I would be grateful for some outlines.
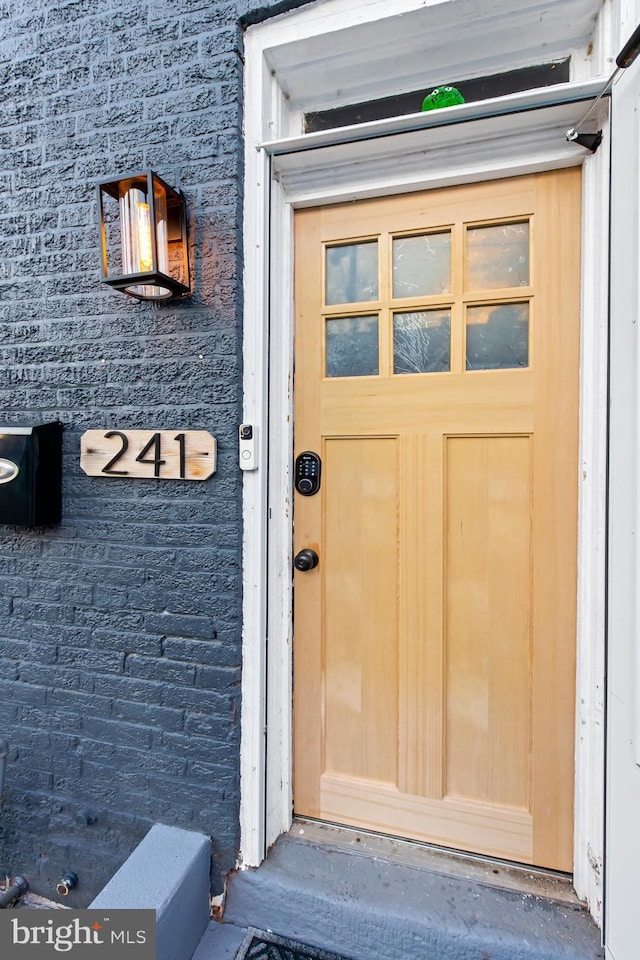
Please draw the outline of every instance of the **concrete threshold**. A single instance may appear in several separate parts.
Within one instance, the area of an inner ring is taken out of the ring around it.
[[[571,893],[566,878],[445,855],[441,857],[434,851],[408,851],[400,841],[396,856],[382,838],[305,823],[295,823],[292,832],[279,839],[260,868],[235,871],[229,879],[223,925],[211,925],[193,960],[234,957],[246,927],[266,930],[357,960],[587,960],[601,960],[600,933],[586,910]]]
[[[429,870],[448,876],[471,880],[497,887],[535,895],[564,902],[572,906],[581,905],[574,890],[570,875],[469,854],[431,845],[382,835],[304,818],[295,818],[289,835],[336,850],[345,850],[357,855],[362,855]]]

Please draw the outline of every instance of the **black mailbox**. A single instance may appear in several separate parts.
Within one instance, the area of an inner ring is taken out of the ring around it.
[[[62,423],[55,422],[31,426],[0,425],[0,523],[30,527],[55,524],[61,521],[62,428]]]

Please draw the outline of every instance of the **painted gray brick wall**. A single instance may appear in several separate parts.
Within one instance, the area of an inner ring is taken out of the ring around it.
[[[268,16],[268,2],[258,10],[239,0],[0,0],[0,422],[64,422],[63,523],[52,529],[0,528],[0,733],[11,741],[4,807],[0,814],[0,873],[25,873],[35,891],[51,896],[56,879],[72,868],[81,881],[67,903],[80,907],[91,900],[155,821],[203,831],[212,837],[212,886],[215,892],[238,855],[239,725],[241,667],[241,476],[237,466],[236,432],[241,411],[242,24]],[[149,166],[186,194],[195,293],[185,301],[156,305],[134,301],[100,284],[95,180]],[[218,473],[205,483],[88,478],[79,470],[79,437],[88,428],[166,428],[210,430],[219,440]],[[277,11],[299,4],[271,5]]]

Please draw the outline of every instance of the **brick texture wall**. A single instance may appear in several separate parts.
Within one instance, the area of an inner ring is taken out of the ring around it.
[[[87,904],[155,821],[204,831],[212,837],[212,889],[217,892],[238,851],[241,642],[241,475],[237,466],[236,432],[241,409],[242,22],[263,18],[270,7],[215,0],[0,0],[0,422],[29,424],[59,419],[64,423],[63,523],[47,530],[0,526],[0,735],[11,741],[4,805],[0,813],[0,872],[26,875],[35,891],[54,898],[55,881],[70,868],[81,880],[66,902],[72,907]],[[137,302],[100,284],[95,182],[99,178],[148,167],[186,193],[194,295],[183,301],[157,305]],[[218,472],[206,483],[90,478],[79,467],[80,435],[88,428],[208,429],[218,438]]]

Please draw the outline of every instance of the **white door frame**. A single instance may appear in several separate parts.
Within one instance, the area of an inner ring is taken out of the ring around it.
[[[638,490],[640,474],[638,435],[640,400],[640,363],[638,337],[640,286],[638,275],[640,257],[638,165],[640,161],[640,61],[636,61],[616,82],[613,89],[614,146],[612,168],[611,362],[609,483],[610,487],[609,544],[608,723],[607,841],[605,927],[607,960],[636,957],[638,952],[637,877],[640,844],[636,821],[640,798],[640,633],[638,594],[640,563],[638,532],[640,509]]]
[[[292,815],[291,688],[292,667],[291,476],[293,441],[293,365],[292,224],[294,207],[498,177],[583,163],[583,233],[580,434],[576,761],[575,887],[600,917],[604,775],[603,719],[604,681],[604,594],[606,494],[608,147],[591,156],[564,139],[563,132],[584,113],[584,104],[552,106],[553,96],[538,91],[538,109],[488,118],[481,105],[468,105],[469,125],[443,126],[418,122],[418,130],[372,140],[321,146],[310,152],[287,152],[286,137],[297,148],[309,71],[296,91],[296,63],[313,64],[314,42],[344,26],[340,56],[357,58],[359,31],[401,10],[404,17],[452,10],[457,0],[374,0],[365,6],[355,0],[320,0],[306,8],[249,29],[246,36],[245,131],[244,420],[258,426],[259,469],[244,474],[243,689],[241,773],[241,866],[258,865],[279,834],[290,828]],[[589,75],[605,76],[611,33],[609,20],[602,20],[591,60],[573,50],[575,84]],[[480,47],[483,21],[480,12],[468,35]],[[523,14],[520,0],[498,0],[492,5]],[[468,52],[458,30],[456,52],[463,62]],[[495,73],[511,65],[502,48]],[[569,0],[574,7],[593,7],[593,0]],[[318,75],[326,76],[326,66],[318,56]],[[599,120],[607,134],[606,106]]]

